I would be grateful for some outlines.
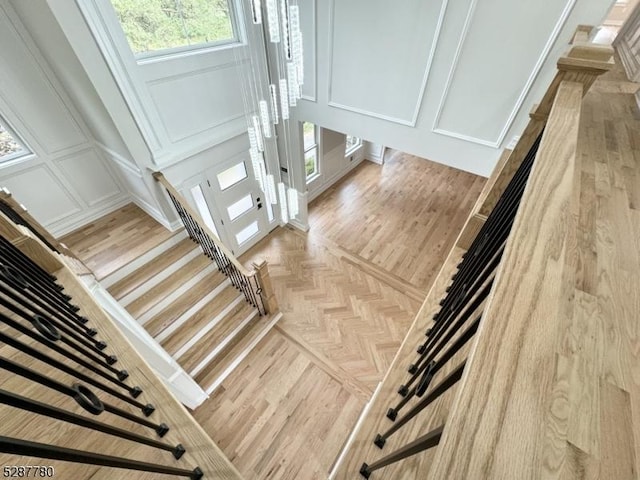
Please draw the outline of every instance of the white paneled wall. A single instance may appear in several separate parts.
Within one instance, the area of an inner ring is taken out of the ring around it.
[[[313,11],[302,25],[304,36],[315,41],[305,43],[305,62],[316,67],[304,79],[312,84],[316,94],[299,102],[298,118],[333,130],[347,132],[387,146],[482,175],[490,174],[501,150],[525,127],[531,107],[540,99],[556,71],[556,61],[569,47],[568,43],[578,24],[599,24],[613,0],[551,0],[543,2],[514,2],[510,0],[439,0],[432,2],[409,0],[399,3],[380,0],[329,0],[322,2],[303,2],[302,13]]]
[[[7,0],[0,0],[0,69],[2,76],[0,95],[0,112],[27,144],[33,154],[0,167],[0,185],[9,189],[19,201],[25,205],[37,219],[55,235],[66,233],[128,202],[130,198],[117,175],[106,161],[67,95]]]
[[[639,2],[620,30],[614,43],[628,77],[631,81],[640,82],[640,4]],[[640,92],[637,96],[640,106]]]

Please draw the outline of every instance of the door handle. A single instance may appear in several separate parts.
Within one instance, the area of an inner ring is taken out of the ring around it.
[[[262,208],[262,203],[257,203],[257,208],[258,210]]]

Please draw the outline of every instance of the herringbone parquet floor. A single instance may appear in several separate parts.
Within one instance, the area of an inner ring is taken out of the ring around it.
[[[442,264],[484,183],[484,179],[408,155],[392,152],[383,167],[366,162],[316,200],[310,209],[311,231],[307,234],[279,227],[241,259],[245,264],[256,258],[267,259],[273,284],[284,316],[275,328],[196,412],[195,416],[247,479],[326,479],[359,415],[388,368],[413,320],[432,281],[436,267]],[[334,229],[324,228],[329,218],[334,218]],[[406,191],[408,181],[413,193]]]

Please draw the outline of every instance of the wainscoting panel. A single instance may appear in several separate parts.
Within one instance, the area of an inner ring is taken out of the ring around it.
[[[334,0],[332,4],[332,26],[329,30],[330,40],[329,57],[329,105],[367,115],[410,126],[415,125],[428,79],[437,41],[446,11],[447,0],[432,1],[412,0],[403,2],[403,8],[399,8],[395,3],[382,0],[351,0],[347,2]]]
[[[542,9],[537,2],[486,2],[472,0],[464,27],[434,123],[434,132],[497,148],[503,141],[550,51],[577,0],[550,2]],[[511,21],[499,21],[508,17]]]

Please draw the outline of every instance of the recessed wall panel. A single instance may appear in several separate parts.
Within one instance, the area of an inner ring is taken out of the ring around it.
[[[432,57],[432,47],[437,37],[443,5],[442,1],[409,0],[402,2],[402,9],[397,3],[384,0],[333,1],[333,27],[330,54],[331,75],[329,89],[330,105],[406,124],[414,124],[419,108]]]
[[[538,73],[549,50],[573,5],[576,0],[563,0],[546,2],[543,9],[538,2],[516,2],[504,0],[489,2],[474,0],[470,5],[467,22],[462,33],[457,55],[454,59],[434,127],[436,131],[495,146],[500,144]]]

